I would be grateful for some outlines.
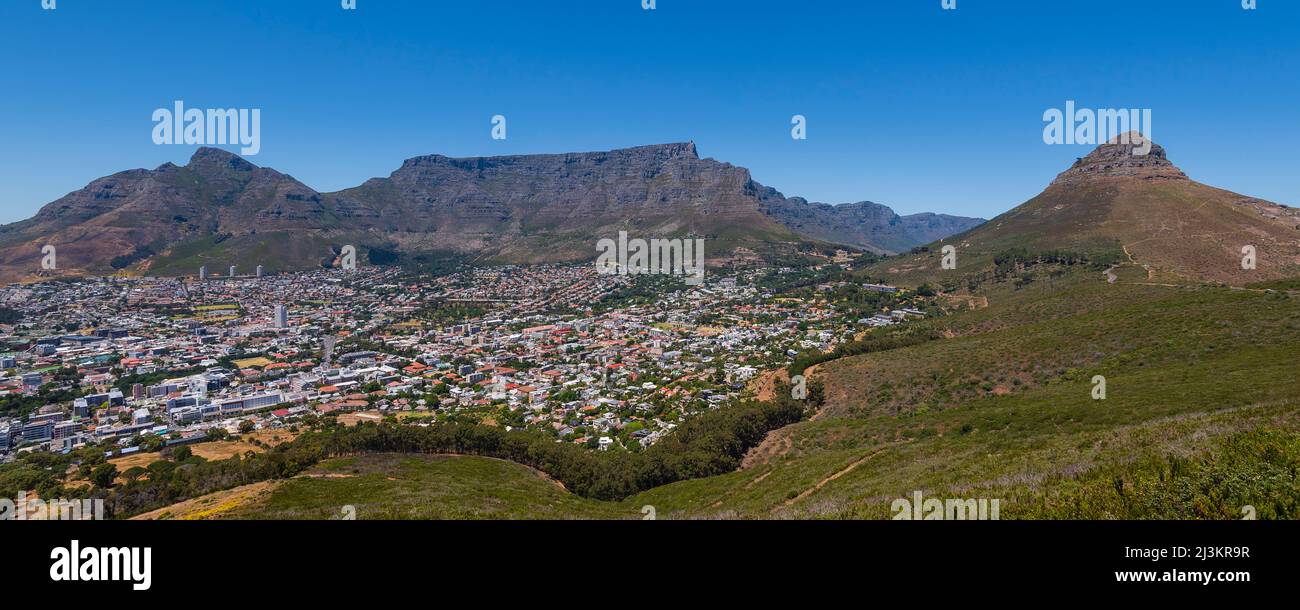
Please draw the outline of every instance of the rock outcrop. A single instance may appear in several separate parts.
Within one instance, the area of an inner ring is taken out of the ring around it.
[[[1165,149],[1152,141],[1147,151],[1145,139],[1140,133],[1131,132],[1117,137],[1098,147],[1085,157],[1076,160],[1072,167],[1058,175],[1053,184],[1079,183],[1097,177],[1120,177],[1156,181],[1170,180],[1185,181],[1190,179],[1167,158]]]

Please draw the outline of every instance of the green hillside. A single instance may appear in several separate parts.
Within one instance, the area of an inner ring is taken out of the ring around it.
[[[1007,259],[1074,259],[1101,269],[1115,263],[1140,264],[1148,273],[1148,279],[1159,281],[1200,281],[1241,285],[1290,278],[1300,273],[1300,217],[1294,209],[1186,180],[1152,181],[1100,176],[1080,182],[1055,183],[1029,201],[973,229],[872,265],[868,273],[904,285],[916,286],[922,284],[961,286],[976,278],[987,278]],[[1257,250],[1257,268],[1242,269],[1242,248],[1249,245]],[[942,269],[943,247],[954,247],[956,268]]]
[[[887,517],[889,502],[918,489],[933,497],[1002,498],[1002,518],[1061,516],[1085,518],[1144,517],[1229,517],[1239,514],[1240,502],[1284,507],[1271,515],[1300,516],[1291,498],[1297,497],[1295,449],[1300,429],[1300,381],[1295,374],[1294,354],[1300,352],[1300,304],[1295,296],[1212,288],[1194,289],[1117,285],[1082,276],[1067,282],[993,295],[991,308],[955,315],[938,324],[954,338],[827,363],[815,373],[828,386],[824,417],[787,428],[788,448],[763,466],[710,481],[691,481],[648,492],[642,498],[697,514],[804,517]],[[1158,506],[1124,503],[1135,486],[1148,491],[1162,477],[1187,497],[1183,503]],[[1291,473],[1286,482],[1267,481],[1247,475],[1267,466]],[[1213,488],[1214,476],[1240,478],[1231,495]],[[1107,399],[1092,400],[1092,376],[1106,376]],[[1258,454],[1235,453],[1227,448],[1259,445]],[[1209,457],[1207,468],[1187,467]],[[1213,457],[1234,454],[1234,463]],[[1216,467],[1229,471],[1218,475],[1206,473]]]
[[[355,477],[293,479],[261,506],[232,516],[326,518],[347,502],[362,506],[360,517],[638,518],[641,506],[654,505],[658,518],[890,518],[890,503],[919,489],[929,498],[999,498],[1002,518],[1239,518],[1244,505],[1254,506],[1260,518],[1300,518],[1300,376],[1295,375],[1295,354],[1300,353],[1300,295],[1276,291],[1148,285],[1140,268],[1120,269],[1120,282],[1112,284],[1090,269],[1037,267],[1033,282],[1003,281],[984,287],[990,306],[927,321],[939,339],[823,363],[812,374],[826,385],[826,402],[818,417],[771,432],[746,469],[659,486],[614,503],[585,499],[561,490],[523,466],[479,458],[404,462],[391,475],[365,461]],[[1106,377],[1106,399],[1092,399],[1094,375]],[[356,463],[333,460],[325,468],[345,472]]]
[[[242,507],[224,516],[239,519],[338,519],[343,505],[356,507],[356,519],[512,519],[641,518],[640,513],[617,504],[585,499],[569,493],[540,473],[507,461],[477,457],[385,454],[329,459],[304,475],[290,480],[279,486],[260,503]]]

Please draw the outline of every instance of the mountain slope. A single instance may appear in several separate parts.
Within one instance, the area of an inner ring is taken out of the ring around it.
[[[970,229],[983,223],[984,219],[929,213],[900,216],[887,206],[867,201],[834,205],[811,202],[797,197],[785,198],[774,190],[768,189],[763,198],[765,212],[785,225],[803,234],[830,242],[862,247],[880,254],[896,253]]]
[[[409,159],[393,173],[335,193],[319,193],[286,175],[218,149],[200,148],[185,167],[166,164],[154,170],[132,170],[105,177],[42,208],[33,218],[0,228],[0,282],[40,274],[41,246],[51,244],[58,248],[59,273],[105,273],[120,269],[162,275],[192,274],[204,263],[214,272],[235,263],[247,272],[260,263],[270,270],[301,269],[329,263],[341,244],[353,243],[363,250],[382,248],[411,256],[432,253],[497,262],[545,262],[585,260],[594,256],[594,242],[623,230],[649,237],[703,236],[711,240],[705,252],[713,265],[727,260],[788,257],[800,250],[843,244],[880,252],[903,249],[960,230],[976,220],[934,215],[898,216],[886,207],[866,202],[832,207],[785,196],[754,181],[746,169],[699,156],[693,142],[599,152],[471,158],[431,155]]]
[[[756,248],[767,242],[799,243],[805,239],[760,212],[749,170],[699,157],[693,143],[648,146],[604,152],[476,158],[452,158],[436,155],[411,158],[388,177],[372,179],[358,187],[327,195],[335,208],[358,224],[387,230],[399,249],[443,248],[486,255],[510,262],[579,260],[593,256],[595,241],[623,230],[649,236],[708,236],[724,240],[728,243],[709,249],[717,254],[738,245]]]
[[[230,153],[204,147],[183,167],[167,163],[154,170],[130,170],[102,178],[43,207],[32,219],[0,227],[0,262],[5,280],[39,271],[42,245],[51,244],[57,248],[58,273],[106,272],[166,253],[168,249],[190,241],[228,235],[322,230],[337,222],[323,205],[319,194],[291,177],[271,169],[258,167]]]
[[[1102,145],[1061,174],[1040,195],[978,227],[929,246],[928,253],[887,261],[874,269],[913,283],[959,277],[989,268],[998,254],[1020,248],[1032,255],[1054,251],[1067,251],[1087,255],[1094,260],[1131,261],[1148,267],[1152,273],[1187,280],[1243,284],[1300,275],[1300,210],[1215,188],[1191,180],[1168,159],[1163,148],[1154,144],[1148,156],[1131,155],[1133,145],[1115,141]],[[959,254],[957,271],[940,270],[940,248],[951,243]],[[1256,270],[1242,270],[1242,248],[1253,245],[1258,255]]]

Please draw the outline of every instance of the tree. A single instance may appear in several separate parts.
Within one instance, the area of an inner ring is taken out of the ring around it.
[[[92,471],[90,479],[96,485],[102,488],[110,488],[118,474],[116,466],[110,463],[105,463],[95,467]]]
[[[155,452],[160,450],[164,446],[164,442],[163,438],[156,435],[149,435],[141,438],[139,445],[138,445],[143,452]]]
[[[252,432],[254,429],[254,423],[250,420],[244,420],[240,422],[238,429],[241,434],[246,434]]]
[[[122,477],[128,481],[133,483],[146,476],[150,472],[146,469],[139,466],[133,466],[122,473]]]

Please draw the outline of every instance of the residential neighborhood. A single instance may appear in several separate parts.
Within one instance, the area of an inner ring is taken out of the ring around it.
[[[111,456],[267,430],[290,430],[331,417],[350,424],[389,420],[418,426],[448,419],[543,431],[556,439],[604,451],[635,450],[653,445],[688,418],[744,396],[756,376],[788,365],[797,354],[827,352],[869,330],[928,315],[890,286],[819,281],[793,269],[751,271],[715,277],[702,286],[671,285],[671,280],[599,274],[589,265],[477,267],[438,277],[414,276],[381,267],[272,275],[175,278],[114,277],[15,285],[0,290],[0,306],[24,313],[21,323],[0,326],[0,455],[36,450],[66,452],[89,443],[107,444]]]

